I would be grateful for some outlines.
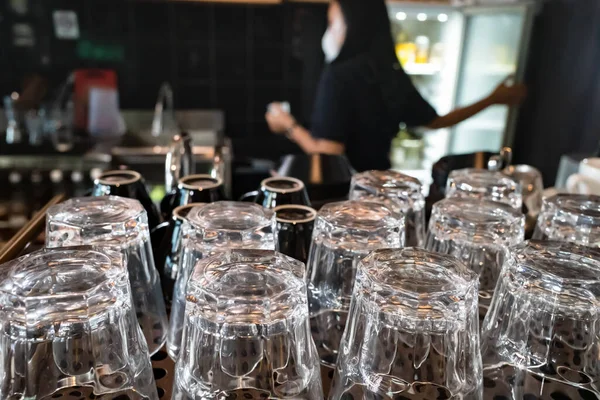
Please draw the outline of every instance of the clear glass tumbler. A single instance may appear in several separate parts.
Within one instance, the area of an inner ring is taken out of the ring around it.
[[[113,196],[92,197],[74,198],[50,208],[47,213],[46,246],[50,248],[85,245],[94,245],[119,249],[127,258],[127,267],[137,316],[151,354],[156,353],[165,343],[167,334],[168,322],[159,276],[154,264],[151,247],[146,212],[139,201]]]
[[[182,351],[176,365],[173,400],[270,399],[297,399],[318,400],[323,398],[317,351],[310,335],[304,264],[274,251],[258,250],[231,250],[203,260],[198,263],[188,285]]]
[[[422,186],[419,180],[404,174],[393,171],[367,171],[353,176],[350,192],[350,200],[364,200],[381,202],[389,208],[405,215],[406,246],[412,246],[423,247],[425,239],[425,198],[422,191]]]
[[[47,399],[65,398],[78,394],[78,398],[149,400],[158,400],[148,349],[136,320],[126,268],[122,254],[85,246],[87,247],[44,250],[35,252],[0,266],[0,398],[4,400]]]
[[[359,263],[350,312],[350,319],[342,341],[329,398],[334,400],[359,399],[431,400],[438,399],[482,400],[482,369],[477,318],[478,276],[454,257],[432,253],[422,249],[406,248],[402,249],[382,249],[373,252]]]
[[[521,212],[505,204],[489,201],[466,198],[448,198],[433,205],[427,238],[426,249],[443,254],[453,255],[459,259],[479,276],[479,314],[481,324],[488,310],[499,275],[509,248],[524,241],[525,217]]]
[[[552,240],[575,243],[580,245],[597,248],[600,247],[600,196],[594,196],[567,194],[559,194],[552,197],[546,198],[543,201],[542,209],[539,215],[533,238],[540,240]]]
[[[256,204],[239,202],[217,202],[201,207],[195,207],[188,214],[183,226],[182,258],[174,289],[167,346],[168,353],[172,359],[176,360],[180,349],[185,312],[187,285],[189,279],[198,261],[230,249],[251,249],[274,250],[275,246],[274,236],[275,224],[274,213]]]
[[[506,261],[489,311],[482,330],[482,354],[484,373],[484,398],[513,400],[530,399],[600,399],[600,254],[598,250],[567,243],[530,241],[521,244],[512,249],[512,254]]]
[[[482,200],[489,200],[507,204],[516,209],[522,210],[522,190],[520,184],[511,178],[499,172],[482,169],[467,168],[452,171],[449,175],[446,190],[446,198],[474,198]]]
[[[329,373],[335,365],[339,345],[346,323],[358,262],[372,251],[381,248],[401,248],[404,244],[404,218],[398,214],[378,203],[355,201],[347,201],[327,204],[319,211],[313,233],[313,237],[307,265],[307,270],[312,332],[323,366],[330,371],[323,370],[324,374]]]

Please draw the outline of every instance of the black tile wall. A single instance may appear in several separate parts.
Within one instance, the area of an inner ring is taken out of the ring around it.
[[[214,40],[214,7],[210,5],[206,5],[198,6],[198,4],[188,3],[182,3],[176,5],[173,9],[174,14],[175,34],[178,41],[185,41],[204,42],[207,44]]]
[[[29,0],[30,12],[24,16],[12,15],[7,1],[0,5],[0,96],[17,89],[24,76],[31,73],[38,73],[48,77],[51,87],[57,87],[74,68],[112,68],[118,72],[121,108],[148,108],[153,107],[160,84],[168,80],[174,87],[176,106],[181,109],[198,108],[218,108],[225,110],[227,134],[231,136],[261,136],[269,133],[263,116],[270,101],[290,101],[294,114],[300,118],[304,115],[302,97],[304,60],[300,49],[304,29],[314,29],[312,24],[302,25],[303,15],[321,13],[325,17],[326,5],[290,3],[282,5],[254,5],[132,0]],[[122,47],[124,58],[119,61],[100,61],[80,58],[77,50],[78,42],[55,39],[51,13],[58,9],[76,11],[82,39],[101,45]],[[30,48],[14,48],[10,28],[14,22],[25,22],[34,26],[37,44]]]

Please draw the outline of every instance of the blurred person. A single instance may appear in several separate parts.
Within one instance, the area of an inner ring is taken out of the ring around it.
[[[284,110],[280,103],[272,103],[265,117],[272,132],[279,134],[286,134],[289,139],[297,143],[305,153],[345,154],[356,171],[375,169],[383,170],[391,168],[389,157],[392,141],[398,131],[401,122],[410,127],[424,126],[431,129],[440,129],[460,123],[494,104],[500,104],[512,106],[520,104],[526,95],[526,88],[520,84],[509,86],[503,82],[487,97],[469,106],[457,109],[440,117],[430,104],[421,96],[401,66],[396,56],[387,9],[384,0],[332,0],[328,12],[328,28],[322,40],[322,45],[327,65],[322,74],[317,92],[310,131],[298,124],[293,116]]]

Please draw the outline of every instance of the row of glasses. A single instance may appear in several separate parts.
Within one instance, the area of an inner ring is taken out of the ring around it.
[[[454,256],[479,276],[479,316],[482,323],[491,301],[496,284],[506,257],[509,252],[509,248],[524,241],[525,217],[522,212],[502,203],[472,198],[448,198],[433,204],[426,244],[427,249],[435,252]]]
[[[475,260],[468,266],[459,259],[418,249],[390,250],[377,250],[365,258],[359,256],[354,269],[359,271],[350,280],[351,300],[350,319],[339,349],[334,381],[329,398],[334,399],[369,398],[449,398],[479,399],[491,397],[502,384],[493,378],[499,366],[488,362],[483,367],[480,354],[477,315],[477,297],[480,279],[490,286],[499,276],[498,293],[494,298],[491,312],[496,316],[497,298],[504,296],[503,282],[511,265],[522,261],[522,255],[507,253],[512,241],[522,241],[523,216],[509,206],[482,200],[450,200],[446,203],[467,204],[468,220],[461,225],[470,229],[475,242],[487,243],[484,237],[491,231],[489,243],[492,248],[496,239],[507,240],[491,264]],[[205,291],[215,274],[206,274],[215,258],[207,258],[197,264],[188,287],[185,327],[201,340],[183,340],[184,347],[209,342],[212,333],[218,345],[203,349],[197,347],[178,360],[175,392],[182,400],[201,395],[211,399],[227,393],[245,397],[285,398],[286,393],[296,398],[313,398],[308,395],[302,397],[297,380],[295,392],[277,391],[275,368],[263,367],[261,363],[277,359],[272,353],[266,352],[259,356],[260,344],[245,346],[242,338],[247,338],[248,327],[236,324],[228,347],[222,342],[224,326],[219,326],[219,334],[204,329],[212,325],[197,317],[206,312],[212,317],[218,314],[214,310],[229,310],[228,306],[218,307],[220,294],[222,301],[233,298],[230,288],[243,286],[248,282],[212,287],[219,295]],[[312,318],[314,288],[310,279],[343,257],[323,257],[331,262],[314,262],[311,251],[308,268],[309,298]],[[201,357],[211,351],[223,354],[223,348],[236,350],[224,353],[230,356],[238,355],[255,357],[245,363],[225,366],[231,357]],[[532,259],[542,258],[542,254],[551,243],[539,244],[532,242],[521,246],[531,248]],[[327,214],[329,207],[349,208],[351,201],[325,207],[318,215],[313,239],[320,236],[319,219]],[[507,393],[498,398],[529,398],[535,391]],[[351,224],[337,231],[346,232],[346,241],[357,233]],[[240,319],[240,313],[225,313],[219,321]],[[560,387],[548,393],[554,398],[570,392]],[[568,387],[583,397],[594,393],[578,387]],[[241,290],[245,295],[257,288],[257,279],[250,279],[252,290]],[[495,341],[490,333],[495,350],[503,346],[502,337]],[[540,387],[551,388],[556,377],[552,377]],[[505,319],[509,325],[519,324],[520,320],[512,321],[510,312]],[[259,324],[250,323],[254,332],[262,331]],[[339,212],[351,221],[352,211]],[[486,346],[484,361],[491,360],[490,352]],[[226,372],[218,379],[214,379],[214,371]],[[265,304],[255,298],[251,307]],[[494,317],[488,317],[484,326],[489,330],[490,322]],[[535,292],[535,285],[525,285],[526,289]],[[575,249],[564,249],[567,254],[576,253]],[[443,214],[443,204],[439,204],[438,213]],[[514,383],[514,376],[502,382]],[[280,365],[289,360],[287,352]],[[230,259],[219,263],[233,265]],[[206,361],[218,362],[217,368]],[[482,381],[482,370],[486,371],[486,378]],[[532,271],[541,261],[534,261]],[[390,214],[398,218],[394,211],[387,209]],[[280,383],[290,384],[284,379],[278,379]],[[534,309],[523,307],[534,315]],[[374,206],[363,202],[362,207]],[[328,239],[336,235],[324,235]]]
[[[600,316],[600,252],[570,243],[530,241],[516,245],[505,259],[489,312],[485,319],[480,339],[477,320],[478,276],[455,257],[413,248],[376,250],[359,263],[348,325],[344,333],[329,399],[473,399],[516,400],[595,399],[600,398],[600,339],[597,327]]]
[[[312,335],[318,350],[324,376],[332,374],[337,358],[342,335],[346,326],[354,284],[357,266],[361,259],[376,249],[385,248],[399,248],[404,246],[404,217],[379,203],[352,200],[327,204],[319,211],[315,224],[307,267],[308,294]]]
[[[176,366],[172,400],[269,399],[295,399],[318,400],[323,398],[318,355],[310,332],[304,264],[276,252],[267,250],[228,250],[198,261],[188,284],[186,300],[183,338]]]
[[[505,257],[488,313],[483,322],[481,336],[484,380],[484,398],[505,399],[600,399],[599,372],[600,337],[595,328],[600,316],[599,290],[600,270],[600,254],[593,248],[597,248],[600,216],[600,197],[562,194],[544,199],[534,234],[534,241],[513,245]],[[490,171],[476,171],[477,180],[462,171],[457,171],[459,178],[449,182],[448,196],[460,198],[456,205],[465,208],[465,198],[474,198],[505,203],[515,208],[520,208],[515,184]],[[434,205],[431,229],[438,214]],[[436,236],[432,229],[430,236]]]
[[[477,275],[457,259],[417,249],[382,249],[372,253],[358,264],[348,327],[344,334],[330,398],[481,399],[482,371],[477,332]],[[124,392],[133,399],[154,399],[149,361],[140,330],[136,324],[124,267],[119,262],[121,254],[79,248],[47,250],[21,259],[1,271],[2,312],[11,313],[4,331],[14,333],[1,365],[12,377],[7,387],[38,395],[74,387],[115,398]],[[310,338],[304,270],[301,263],[270,251],[234,250],[200,261],[190,281],[186,309],[184,350],[176,368],[174,399],[219,398],[321,398],[317,352]],[[520,245],[507,259],[483,332],[483,398],[596,398],[599,361],[598,335],[594,328],[598,320],[599,253],[570,244],[531,242]],[[43,368],[27,368],[20,364],[20,345],[34,358],[26,364],[42,361]],[[19,330],[19,315],[40,322]],[[46,320],[51,322],[47,331],[38,330]],[[58,296],[63,302],[48,302],[48,296]],[[59,371],[48,373],[48,364]],[[31,388],[19,389],[25,382]],[[116,340],[128,341],[126,346]]]
[[[140,175],[132,171],[112,171],[102,175],[96,182],[93,195],[102,197],[74,199],[50,210],[48,215],[47,248],[61,247],[53,251],[58,253],[67,246],[72,245],[94,244],[108,251],[118,250],[118,254],[125,258],[128,257],[126,282],[134,287],[135,293],[127,295],[133,317],[139,320],[140,325],[125,329],[126,338],[144,344],[154,344],[157,350],[164,341],[164,325],[166,318],[159,324],[155,318],[149,318],[157,309],[162,309],[165,316],[164,307],[152,307],[151,300],[162,299],[157,290],[156,272],[151,264],[152,258],[149,250],[148,213],[143,210],[136,185],[143,184]],[[198,259],[202,259],[207,255],[219,254],[230,247],[229,239],[236,238],[236,231],[249,247],[255,247],[249,242],[257,238],[244,232],[242,228],[233,226],[236,220],[216,211],[212,215],[212,221],[217,223],[212,233],[209,226],[202,226],[202,236],[207,242]],[[130,379],[120,373],[116,378],[110,394],[105,395],[101,388],[92,387],[92,394],[107,399],[127,398],[144,399],[156,398],[156,391],[148,362],[144,369],[151,374],[139,374]],[[310,338],[306,289],[299,292],[304,294],[304,300],[301,295],[298,308],[305,316],[305,334],[291,337],[291,341],[302,340],[301,344],[296,355],[304,361],[313,362],[315,372],[308,375],[300,374],[301,379],[307,382],[306,389],[299,392],[307,392],[313,398],[319,398],[322,392],[318,370],[318,362],[312,339],[307,341],[306,336]],[[290,383],[288,388],[279,385],[281,381],[292,374],[294,368],[287,361],[282,364],[281,379],[276,379],[275,388],[285,397],[293,396],[298,387],[303,385],[297,378]],[[58,377],[67,381],[57,383],[58,388],[70,389],[69,396],[87,395],[88,383],[85,379],[80,380],[69,377]],[[255,214],[260,207],[249,205],[231,204],[230,216],[234,214],[238,222],[248,225],[254,222],[247,220],[249,207]],[[191,207],[183,206],[175,214],[172,236],[177,237],[177,230],[185,230],[182,225],[193,208],[201,209],[199,204]],[[76,359],[75,369],[84,371],[88,364],[79,361],[84,360],[80,356],[85,350],[82,345],[72,350]],[[269,228],[265,232],[269,244],[265,248],[274,248],[272,217],[268,224]],[[289,223],[290,213],[295,210],[282,211],[282,223]],[[315,210],[301,210],[306,213],[309,220],[314,218]],[[102,341],[101,346],[105,343],[112,345],[115,340],[112,337]],[[146,394],[141,386],[145,382],[152,389]],[[149,352],[141,350],[135,354],[148,358]],[[143,329],[146,338],[136,337],[135,330],[139,332]],[[304,350],[308,344],[312,344],[312,356]],[[36,396],[44,391],[35,387],[31,392]],[[107,385],[112,377],[102,377],[102,384]],[[161,337],[153,337],[152,329],[160,331]],[[126,362],[120,362],[122,368],[133,368]],[[63,396],[62,392],[53,391],[52,397]],[[113,317],[111,321],[121,328],[125,325],[119,324]],[[289,350],[288,343],[283,343],[283,350]],[[117,355],[107,353],[111,361]],[[174,256],[178,255],[179,251],[171,249]],[[116,197],[111,194],[120,194],[127,198]],[[263,232],[253,232],[262,238]],[[301,333],[301,322],[299,328],[293,331]],[[138,349],[133,345],[129,345],[132,351]],[[189,221],[200,221],[192,216]],[[54,388],[52,380],[47,386]],[[59,364],[62,368],[65,361],[61,360]],[[52,261],[53,265],[58,265],[59,261]],[[90,368],[94,360],[88,360]],[[100,352],[103,348],[98,348],[93,351]],[[108,373],[117,368],[108,368]],[[283,324],[283,330],[287,329],[287,324]],[[122,310],[128,309],[122,304]],[[145,290],[138,289],[145,285]],[[199,210],[196,216],[201,214]]]
[[[238,391],[231,394],[240,395],[246,397],[250,396],[250,398],[254,396],[253,393],[257,396],[280,398],[292,397],[297,398],[312,398],[308,393],[313,393],[309,387],[315,387],[314,382],[318,382],[318,374],[316,374],[317,378],[314,378],[315,374],[302,375],[301,373],[299,379],[288,379],[293,375],[288,372],[290,371],[285,371],[293,355],[291,353],[287,353],[288,357],[281,360],[279,366],[286,366],[281,370],[273,367],[270,371],[264,374],[260,373],[265,369],[259,365],[261,365],[261,361],[256,358],[257,364],[253,364],[259,368],[251,371],[257,373],[255,382],[251,379],[241,379],[239,378],[249,377],[250,372],[248,368],[251,364],[250,362],[238,364],[237,361],[232,361],[233,365],[229,364],[233,369],[230,368],[222,369],[225,378],[222,377],[216,380],[211,380],[213,375],[212,372],[216,370],[214,366],[209,368],[210,372],[206,376],[201,374],[195,376],[200,380],[194,381],[201,385],[195,387],[202,391],[206,383],[203,379],[207,377],[209,378],[209,391],[214,389],[218,391],[213,393],[215,397],[206,397],[209,398],[221,398],[222,395],[219,388],[231,388]],[[473,374],[462,371],[465,369],[457,368],[453,374],[449,374],[444,378],[443,374],[431,382],[424,382],[419,376],[419,372],[412,374],[415,380],[411,382],[408,378],[410,374],[405,376],[398,380],[396,375],[402,372],[399,370],[394,370],[386,376],[380,374],[384,372],[386,363],[381,364],[379,357],[381,356],[375,351],[367,354],[375,356],[375,363],[384,366],[384,369],[369,375],[375,370],[364,367],[368,365],[368,361],[364,360],[364,362],[359,365],[359,378],[366,379],[366,387],[369,391],[365,392],[371,394],[376,393],[380,396],[387,394],[396,393],[409,398],[429,398],[435,393],[442,398],[447,395],[455,395],[451,393],[457,393],[464,398],[471,398],[469,396],[478,394],[478,389],[471,390],[474,386],[470,384],[477,381],[478,377],[477,371]],[[249,270],[246,269],[238,271],[235,267],[231,272],[232,272],[229,278],[224,281],[229,282],[233,277],[242,279],[241,283],[231,286],[225,285],[225,289],[230,289],[233,287],[243,287],[244,282],[249,284],[246,287],[251,289],[240,290],[240,304],[244,304],[243,302],[245,294],[249,294],[248,303],[241,308],[248,309],[248,307],[252,307],[269,297],[270,294],[275,292],[269,290],[263,291],[258,290],[257,292],[249,293],[248,292],[258,288],[261,281],[260,279],[256,280],[255,278],[260,275],[262,279],[262,272],[270,270],[270,266],[281,262],[277,261],[273,261],[273,257],[277,259],[284,256],[279,256],[275,253],[269,252],[269,256],[272,262],[260,261],[258,264],[262,266],[256,271],[258,275],[254,274],[249,274],[253,277],[246,280],[243,278]],[[184,335],[186,335],[185,331],[190,321],[202,322],[204,320],[196,318],[203,312],[210,309],[210,304],[214,305],[213,300],[217,297],[209,295],[203,299],[209,302],[198,301],[198,296],[192,293],[192,286],[195,281],[198,273],[201,277],[203,273],[197,271],[205,271],[207,268],[201,265],[207,264],[220,255],[224,254],[222,250],[216,250],[209,254],[213,257],[207,258],[199,258],[195,261],[196,265],[192,269],[193,273],[187,293],[186,301],[196,304],[196,306],[184,307],[186,311],[186,321],[184,325]],[[231,343],[225,344],[225,348],[234,348],[237,346],[241,354],[243,355],[245,349],[246,353],[256,356],[256,350],[257,346],[244,347],[240,340],[247,337],[245,334],[240,334],[240,332],[248,332],[247,328],[240,325],[240,312],[235,313],[234,311],[233,324],[232,331],[236,333],[233,337]],[[393,257],[383,257],[387,260],[383,262],[376,262],[377,267],[373,267],[370,273],[375,274],[380,270],[389,269],[378,278],[371,279],[376,282],[384,275],[386,279],[393,276],[394,272],[393,268],[388,268],[389,266],[394,264]],[[181,377],[188,379],[192,375],[200,370],[196,364],[198,360],[190,362],[190,358],[186,359],[186,362],[182,356],[181,361],[181,366],[178,362],[178,371],[183,371]],[[391,215],[397,219],[402,220],[401,216],[394,212],[379,204],[364,202],[351,202],[339,203],[339,205],[346,206],[345,211],[350,214],[353,214],[353,211],[349,211],[349,206],[353,203],[359,203],[363,206],[358,208],[364,211],[367,208],[376,207],[384,209]],[[260,321],[262,323],[256,323],[251,317],[249,323],[252,332],[263,331],[273,323],[276,325],[281,321],[279,317],[284,318],[284,314],[279,314],[275,313],[277,323],[269,320],[268,318]],[[299,347],[295,349],[305,355],[313,353],[314,359],[318,353],[314,349],[314,345],[312,344],[312,340],[302,340]],[[193,398],[199,393],[203,393],[195,390],[189,391],[194,382],[188,381],[180,381],[185,383],[180,387],[185,389],[180,396],[185,396],[191,393],[191,397],[179,397],[182,398]],[[354,282],[350,285],[350,291],[354,290],[354,294],[352,298],[353,303],[358,296],[357,290],[361,290],[359,294],[364,294],[368,292],[362,286],[362,289],[357,289],[358,285],[354,285]],[[344,243],[352,243],[352,238],[356,233],[351,223],[347,228],[347,237]],[[348,363],[346,359],[337,363],[338,372],[342,366],[343,367],[350,366],[352,362],[356,360],[356,357],[352,357]],[[237,304],[234,302],[224,302],[224,308],[215,307],[218,310],[225,310],[224,318],[230,308],[236,308],[231,306]],[[435,368],[431,366],[426,366],[421,372],[427,377],[431,377],[432,368],[435,372]],[[269,360],[274,360],[273,352],[267,351],[263,353],[267,367]],[[195,345],[195,341],[190,341],[185,338],[182,342],[183,346],[192,347]],[[421,304],[417,302],[417,314],[432,307],[425,305],[421,308]],[[345,390],[347,389],[342,389],[344,398],[352,398],[352,390]],[[448,362],[456,364],[451,358],[449,359],[436,359],[438,365]],[[415,255],[410,256],[405,256],[410,260],[406,263],[414,263],[419,257]],[[369,339],[362,339],[358,336],[361,348],[369,347],[362,342],[368,342]],[[231,258],[224,262],[230,265],[235,264],[240,261],[235,256],[233,263]],[[429,284],[426,278],[421,279],[417,279],[417,282],[423,282],[425,287],[434,286]],[[408,276],[401,277],[399,282],[408,281],[414,276],[409,274]],[[206,333],[205,329],[209,324],[201,323],[200,326],[202,335]],[[335,393],[339,393],[339,385],[335,384],[332,392],[332,396],[336,396]],[[190,354],[194,356],[202,355],[207,351],[203,350],[198,353],[198,352],[193,350]],[[230,292],[225,291],[222,300],[227,299],[231,299]],[[392,299],[390,309],[397,305],[397,300],[394,296]],[[427,297],[424,293],[420,293],[416,298],[423,300]],[[359,380],[350,386],[354,387],[359,387],[363,384]],[[353,322],[348,325],[348,330],[356,331]],[[478,362],[469,359],[467,364],[476,366]],[[232,383],[228,385],[222,386],[223,382],[226,382],[229,377]],[[204,289],[207,285],[201,284],[194,289]],[[261,383],[263,379],[269,379],[270,376],[271,380],[271,383]],[[431,321],[430,315],[424,318],[428,321],[426,325],[430,325]],[[351,313],[351,319],[360,314],[353,311]],[[422,333],[428,333],[424,336],[432,337],[429,331],[426,330]],[[402,317],[398,321],[398,327],[402,327]],[[282,351],[289,351],[291,346],[286,347],[284,346]],[[267,302],[269,306],[276,302],[268,301],[262,305],[265,306]],[[361,266],[360,261],[355,269],[361,270]],[[371,316],[373,309],[369,309],[367,316]],[[453,328],[455,332],[462,333],[461,329],[457,329]],[[391,284],[385,287],[386,290],[395,285]],[[238,375],[234,375],[230,374],[236,369]],[[399,235],[402,239],[404,236],[401,229]],[[388,250],[394,253],[400,252],[400,250]],[[260,340],[264,339],[266,335],[262,334],[260,336]],[[455,300],[459,298],[458,296],[453,296],[451,300]],[[376,383],[381,384],[379,389],[373,389],[377,387]],[[401,316],[405,316],[403,313],[406,309],[402,308]],[[432,332],[439,333],[434,326]],[[191,318],[188,320],[188,310],[191,314]],[[220,348],[219,354],[223,354],[223,348]],[[425,348],[428,350],[426,356],[430,355],[430,349]],[[207,274],[212,278],[215,274],[211,273]],[[263,322],[267,327],[259,327]],[[435,350],[439,350],[439,346],[435,347],[431,347]],[[310,364],[309,357],[304,360]],[[201,304],[200,310],[197,308],[197,304]],[[356,326],[360,327],[362,326],[359,321]],[[335,381],[340,382],[344,380],[340,378]],[[465,335],[472,338],[472,333]],[[458,375],[459,384],[455,383]],[[453,281],[458,284],[459,280],[457,279]],[[311,370],[308,366],[304,371]],[[470,346],[467,355],[471,353]],[[385,217],[379,220],[381,221],[385,221]],[[415,250],[418,252],[425,252],[422,250]],[[421,338],[416,340],[420,344]],[[313,346],[313,350],[310,351],[311,344]],[[272,379],[275,376],[280,377],[277,379]],[[299,342],[294,339],[294,343],[296,344]],[[260,309],[265,309],[265,307],[257,307]],[[388,357],[387,350],[384,355]],[[357,216],[357,217],[361,216],[360,211]],[[378,318],[382,317],[382,315],[378,314]],[[445,372],[450,368],[444,368]],[[556,377],[552,377],[548,379],[556,379]],[[420,261],[415,264],[421,265]],[[342,376],[341,373],[335,376]],[[374,298],[379,298],[377,294]],[[219,304],[218,299],[215,304]],[[459,365],[464,365],[460,361]],[[247,263],[250,261],[246,260],[244,261]],[[370,326],[376,326],[374,323]],[[217,336],[221,338],[220,333]],[[177,393],[177,388],[175,388],[175,392]],[[309,295],[313,292],[310,290]],[[476,311],[475,314],[474,312],[476,322]],[[326,210],[322,210],[324,214]],[[204,278],[208,278],[205,274]],[[265,281],[269,280],[265,277]],[[389,281],[393,283],[393,279]],[[410,285],[407,287],[411,287],[414,285]],[[284,298],[288,298],[285,294]],[[357,320],[361,320],[358,316]],[[376,329],[376,331],[380,331],[380,329]],[[460,339],[457,343],[461,343]],[[454,348],[452,344],[450,348]],[[394,346],[390,346],[390,350]],[[345,354],[343,350],[341,354]],[[412,356],[408,358],[412,360]],[[203,357],[199,357],[204,361]],[[223,362],[222,358],[219,362]],[[389,381],[389,385],[385,383]],[[489,382],[485,387],[489,386]],[[402,276],[402,273],[397,276]],[[339,398],[341,397],[331,397],[334,398]],[[289,309],[289,307],[285,307],[284,308]],[[283,264],[287,264],[285,261]],[[478,274],[472,274],[476,276]],[[354,281],[354,277],[351,280]],[[310,279],[306,279],[310,282]],[[255,392],[252,390],[258,390]],[[343,216],[344,212],[341,213]],[[204,294],[209,293],[209,291]],[[477,303],[475,299],[475,304]],[[433,354],[435,357],[435,352]],[[248,371],[248,373],[243,372]],[[560,393],[560,391],[555,393]]]
[[[146,212],[139,201],[115,196],[101,196],[70,199],[49,209],[47,213],[46,230],[46,248],[55,248],[87,245],[100,246],[118,251],[126,257],[127,267],[137,318],[143,332],[151,354],[155,353],[165,344],[168,327],[167,315],[161,288],[160,278],[154,264]]]
[[[349,321],[342,340],[329,399],[337,400],[346,399],[451,399],[482,400],[482,366],[479,345],[477,310],[478,276],[456,258],[416,248],[376,250],[359,263],[350,311]]]
[[[309,328],[304,264],[273,251],[273,247],[300,260],[306,261],[316,213],[310,204],[303,182],[292,178],[276,177],[263,180],[260,190],[246,196],[257,204],[224,202],[201,208],[197,207],[190,212],[182,229],[183,239],[182,266],[175,288],[168,347],[169,355],[177,360],[172,399],[275,398],[321,399],[323,394],[316,349]]]
[[[92,193],[94,197],[73,199],[49,209],[47,215],[46,249],[21,258],[3,266],[0,280],[1,324],[5,339],[2,343],[0,367],[0,397],[4,399],[72,397],[76,398],[129,399],[158,399],[149,356],[159,350],[165,342],[168,323],[158,275],[154,265],[150,242],[150,229],[158,225],[160,218],[138,173],[134,171],[108,171],[97,177]]]
[[[231,249],[250,249],[275,250],[275,245],[273,232],[275,227],[274,213],[256,204],[236,202],[217,202],[200,207],[195,207],[190,210],[182,226],[182,246],[180,270],[177,274],[173,295],[167,349],[170,356],[176,361],[179,354],[184,326],[183,322],[185,314],[187,287],[189,279],[193,274],[198,261]]]
[[[600,254],[597,250],[570,243],[551,241],[529,241],[514,247],[504,266],[488,313],[485,319],[481,335],[485,398],[514,400],[521,399],[600,399],[600,334],[598,330],[600,319]]]

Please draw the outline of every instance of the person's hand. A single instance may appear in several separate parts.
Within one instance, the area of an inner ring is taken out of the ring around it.
[[[291,127],[295,124],[295,119],[287,112],[283,110],[280,103],[273,103],[269,105],[269,109],[265,116],[265,118],[269,126],[270,130],[274,133],[280,134],[285,132]]]
[[[498,104],[512,106],[520,105],[525,99],[527,95],[527,88],[525,85],[517,83],[509,86],[505,80],[494,90],[490,96],[490,100],[491,100],[493,104]]]

